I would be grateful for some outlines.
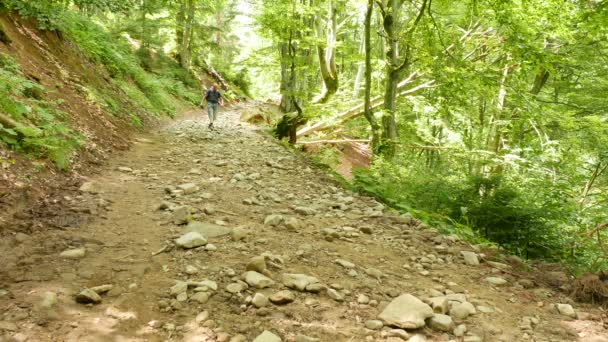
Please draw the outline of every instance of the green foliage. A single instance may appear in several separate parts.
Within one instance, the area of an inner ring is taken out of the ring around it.
[[[5,126],[0,123],[0,141],[11,148],[22,151],[32,156],[40,158],[49,158],[59,169],[67,169],[70,159],[80,146],[82,139],[80,135],[66,125],[66,114],[56,109],[58,103],[47,101],[41,99],[45,89],[40,85],[25,78],[16,61],[7,55],[0,53],[0,112],[8,116],[13,126]]]

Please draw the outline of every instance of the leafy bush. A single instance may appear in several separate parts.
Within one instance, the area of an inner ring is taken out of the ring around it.
[[[355,175],[355,184],[358,189],[373,194],[395,208],[407,211],[422,213],[432,220],[432,225],[443,225],[448,230],[465,226],[470,227],[477,237],[498,243],[514,253],[530,258],[563,259],[563,250],[571,242],[562,235],[555,225],[569,218],[563,202],[556,203],[562,197],[551,187],[546,184],[528,184],[524,178],[511,174],[504,176],[492,176],[468,175],[451,171],[431,170],[424,166],[388,163],[378,160],[370,170],[356,170]],[[536,181],[542,183],[542,179]]]

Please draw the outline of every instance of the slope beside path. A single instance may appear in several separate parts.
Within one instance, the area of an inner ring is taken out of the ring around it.
[[[607,341],[608,331],[602,325],[602,313],[590,306],[584,307],[532,281],[514,275],[513,266],[452,237],[443,235],[406,216],[389,211],[374,199],[344,190],[325,173],[254,127],[239,122],[240,107],[223,111],[216,131],[210,131],[203,113],[196,112],[138,140],[133,149],[117,157],[80,187],[79,193],[60,196],[56,203],[62,212],[54,223],[61,229],[41,229],[29,235],[20,233],[2,242],[4,278],[0,280],[0,341],[411,341]]]

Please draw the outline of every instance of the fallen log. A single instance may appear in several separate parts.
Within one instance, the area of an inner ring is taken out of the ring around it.
[[[363,115],[364,111],[364,105],[360,104],[346,111],[336,115],[328,119],[316,123],[311,126],[306,127],[297,132],[297,138],[308,135],[314,132],[321,131],[326,129],[343,123],[353,118]],[[415,87],[404,91],[397,94],[397,97],[409,95],[414,93],[419,90],[432,87],[435,81],[431,80]],[[382,98],[379,96],[373,99],[371,109],[374,110],[384,105],[384,101],[373,103],[377,100]]]
[[[371,141],[368,139],[343,139],[341,140],[325,140],[305,141],[301,141],[296,143],[299,144],[306,145],[313,144],[332,144],[353,143],[368,143]]]

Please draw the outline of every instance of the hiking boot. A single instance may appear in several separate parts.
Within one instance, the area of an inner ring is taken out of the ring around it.
[[[208,126],[209,129],[214,129],[214,127],[213,123],[210,123]]]

